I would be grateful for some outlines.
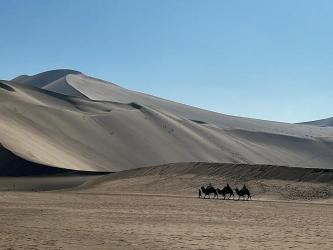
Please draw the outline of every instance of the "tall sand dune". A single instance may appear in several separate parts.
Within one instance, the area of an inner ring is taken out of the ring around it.
[[[46,72],[33,76],[20,76],[10,81],[0,81],[0,143],[7,150],[28,161],[44,165],[82,171],[108,171],[112,172],[143,167],[182,162],[213,162],[280,165],[294,167],[333,169],[333,128],[308,125],[283,123],[230,116],[212,112],[126,89],[112,83],[87,76],[77,71],[67,70],[56,70]]]

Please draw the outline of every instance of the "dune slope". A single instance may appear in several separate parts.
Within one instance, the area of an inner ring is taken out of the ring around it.
[[[333,128],[273,122],[224,115],[177,103],[126,89],[114,84],[87,76],[77,71],[65,70],[58,70],[41,73],[35,76],[20,76],[11,81],[0,81],[0,143],[8,150],[29,161],[50,166],[77,170],[96,171],[116,171],[179,162],[215,162],[282,165],[296,167],[333,168]]]

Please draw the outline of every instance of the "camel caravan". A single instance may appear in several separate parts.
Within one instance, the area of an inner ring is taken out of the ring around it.
[[[204,199],[208,196],[209,199],[211,194],[213,194],[213,198],[219,199],[219,195],[223,197],[224,201],[225,200],[227,195],[229,200],[232,196],[234,200],[235,198],[235,197],[233,189],[227,184],[223,189],[215,188],[210,184],[206,187],[202,186],[198,191],[199,198],[204,198]],[[235,191],[238,196],[238,200],[240,200],[241,196],[242,197],[244,201],[246,197],[246,200],[252,199],[251,196],[249,189],[244,184],[243,188],[239,190],[240,189],[236,188]]]

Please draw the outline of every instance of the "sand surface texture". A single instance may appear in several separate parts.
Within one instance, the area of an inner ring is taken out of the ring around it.
[[[97,181],[90,181],[81,187],[62,191],[42,192],[0,192],[0,249],[290,249],[333,249],[333,221],[332,184],[323,182],[300,182],[276,180],[253,179],[246,182],[253,195],[253,201],[245,201],[202,199],[196,198],[198,185],[211,182],[215,185],[224,185],[227,178],[233,187],[243,184],[244,180],[239,182],[229,175],[224,177],[211,173],[207,175],[200,174],[192,175],[185,171],[172,175],[169,166],[154,169],[136,170],[102,177]],[[198,170],[192,165],[193,172]],[[311,194],[310,190],[317,191]]]

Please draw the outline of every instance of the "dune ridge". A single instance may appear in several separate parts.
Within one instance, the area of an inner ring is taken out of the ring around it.
[[[176,163],[128,170],[117,173],[113,173],[102,178],[105,180],[109,179],[114,179],[144,176],[161,176],[184,175],[182,176],[191,175],[194,177],[205,176],[209,178],[209,176],[217,176],[232,180],[238,180],[242,182],[245,182],[253,180],[272,180],[295,181],[303,182],[324,183],[333,184],[333,169],[328,169],[306,168],[270,165],[221,163],[190,162],[188,163]]]
[[[299,124],[310,125],[324,127],[333,127],[333,117],[329,118],[318,120],[306,122],[301,123]]]

